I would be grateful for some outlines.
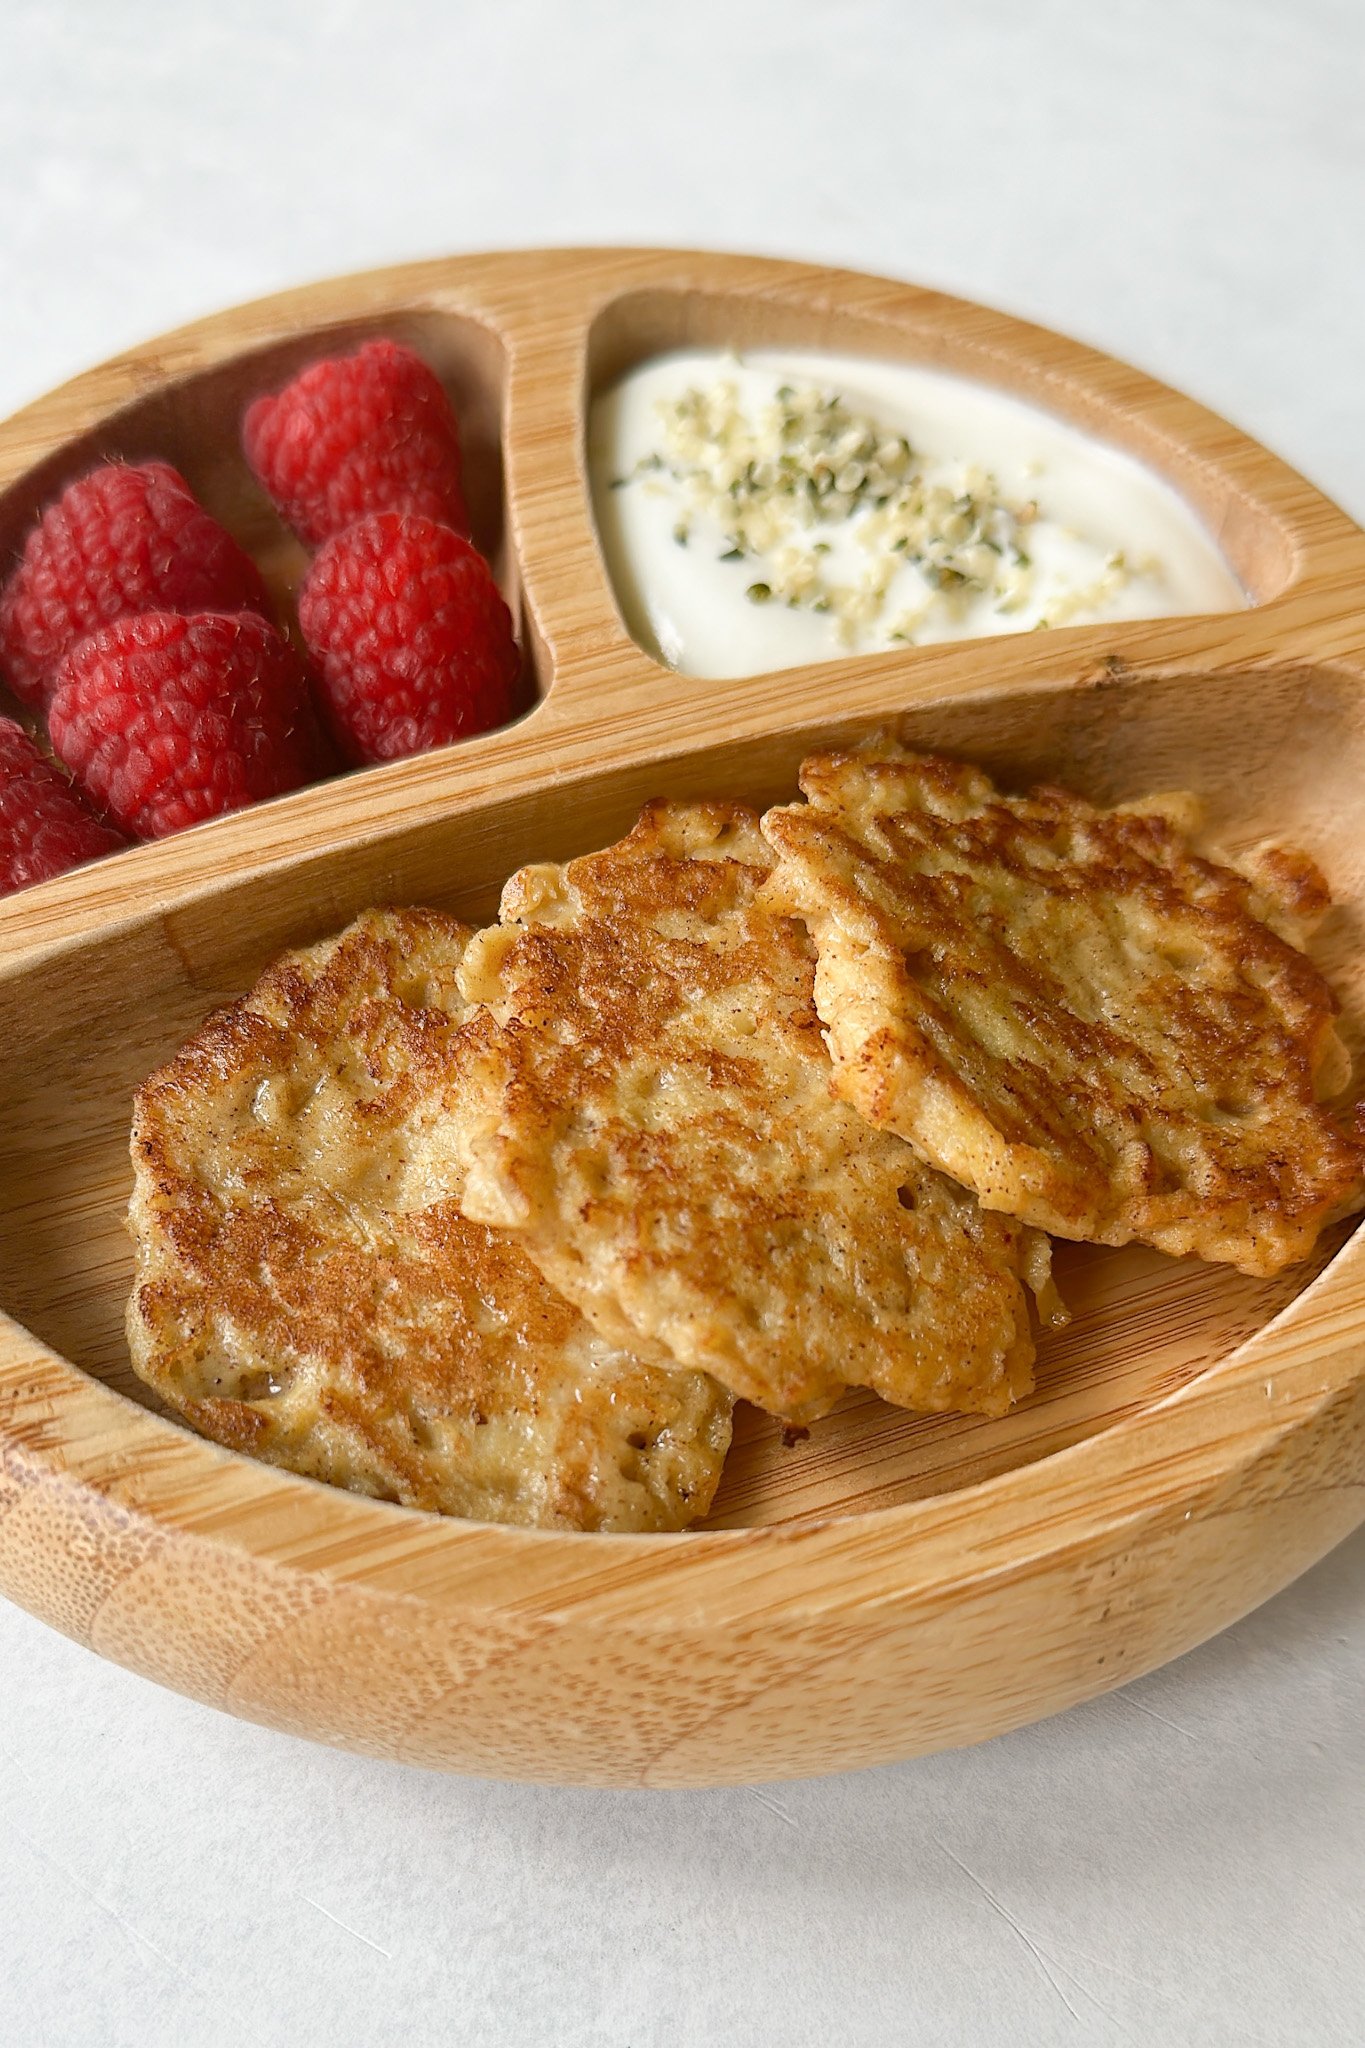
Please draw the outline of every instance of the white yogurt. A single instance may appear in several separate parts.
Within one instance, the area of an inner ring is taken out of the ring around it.
[[[859,652],[1069,624],[1240,609],[1246,596],[1206,531],[1171,488],[1132,458],[1003,393],[952,375],[891,363],[807,351],[727,353],[696,349],[653,358],[594,403],[587,450],[599,533],[625,623],[635,639],[671,667],[697,677],[738,677]],[[879,453],[840,466],[839,447],[871,448],[873,426]],[[837,451],[827,467],[811,449]]]

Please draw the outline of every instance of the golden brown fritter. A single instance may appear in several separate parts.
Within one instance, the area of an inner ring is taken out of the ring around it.
[[[137,1093],[132,1146],[136,1184],[129,1217],[138,1252],[127,1330],[136,1371],[204,1435],[297,1472],[418,1508],[494,1521],[613,1531],[676,1529],[707,1510],[729,1441],[731,1399],[701,1374],[664,1370],[601,1338],[546,1282],[515,1242],[463,1218],[446,1108],[457,1084],[464,1007],[455,977],[470,931],[435,912],[370,912],[333,940],[278,962],[243,1000],[217,1013]]]
[[[490,1005],[468,1027],[484,1056],[465,1070],[466,1215],[514,1230],[548,1278],[613,1341],[650,1345],[782,1416],[806,1420],[827,1410],[848,1383],[869,1386],[902,1407],[1002,1412],[1030,1386],[1034,1346],[1023,1272],[1046,1284],[1047,1243],[982,1212],[975,1201],[837,1100],[813,1002],[813,951],[799,922],[771,917],[758,902],[771,862],[753,813],[736,804],[656,804],[621,843],[565,866],[532,866],[512,878],[503,895],[501,924],[472,942],[460,972],[466,997]]]
[[[1185,796],[1103,811],[1056,787],[1006,798],[974,767],[885,748],[812,756],[800,774],[808,802],[769,811],[762,828],[780,858],[772,904],[804,918],[818,947],[816,993],[841,1093],[877,1127],[902,1134],[926,1160],[973,1188],[985,1206],[1069,1238],[1146,1243],[1268,1275],[1307,1255],[1324,1224],[1360,1205],[1365,1154],[1357,1136],[1319,1100],[1345,1079],[1331,991],[1298,946],[1329,905],[1325,883],[1307,856],[1272,849],[1240,873],[1191,849],[1198,806]]]

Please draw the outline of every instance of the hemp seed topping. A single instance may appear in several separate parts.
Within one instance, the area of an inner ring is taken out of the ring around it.
[[[961,616],[971,601],[984,597],[1004,616],[1028,603],[1034,570],[1024,537],[1039,511],[1036,502],[1008,499],[985,468],[919,456],[908,440],[832,391],[813,385],[781,384],[772,404],[746,409],[736,382],[723,378],[656,405],[662,441],[618,486],[663,470],[684,493],[688,516],[674,530],[680,545],[698,538],[698,522],[710,522],[722,560],[762,566],[763,575],[745,586],[749,599],[832,613],[847,644],[879,628],[889,642],[912,642],[933,611]],[[1097,587],[1068,593],[1065,614],[1072,617],[1120,586],[1129,573],[1121,555],[1110,556]],[[924,584],[924,601],[889,620],[882,618],[892,578],[909,563]],[[845,525],[867,560],[854,575],[834,573],[822,529]]]

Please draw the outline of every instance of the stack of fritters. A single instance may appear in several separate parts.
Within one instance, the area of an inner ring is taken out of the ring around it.
[[[1191,851],[1188,799],[1102,812],[1059,790],[1005,799],[975,770],[886,748],[807,761],[804,803],[757,815],[733,803],[654,803],[618,844],[572,863],[523,869],[505,887],[498,925],[477,935],[431,912],[373,912],[329,944],[282,961],[139,1091],[134,1128],[138,1273],[128,1321],[136,1369],[205,1434],[317,1477],[441,1512],[582,1529],[676,1529],[707,1510],[739,1395],[798,1424],[822,1415],[853,1384],[906,1408],[1001,1413],[1032,1386],[1035,1318],[1058,1319],[1045,1230],[1115,1244],[1134,1238],[1268,1273],[1307,1253],[1323,1224],[1362,1202],[1365,1147],[1321,1099],[1345,1078],[1330,991],[1297,945],[1327,903],[1323,882],[1303,856],[1273,853],[1242,873]]]

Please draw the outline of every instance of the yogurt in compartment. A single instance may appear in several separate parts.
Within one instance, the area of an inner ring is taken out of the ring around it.
[[[684,350],[647,361],[594,404],[589,425],[589,464],[598,528],[622,613],[632,637],[672,668],[697,677],[742,676],[848,654],[1078,623],[1241,609],[1247,598],[1212,539],[1173,490],[1134,459],[991,387],[923,368],[819,352]]]

